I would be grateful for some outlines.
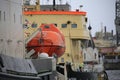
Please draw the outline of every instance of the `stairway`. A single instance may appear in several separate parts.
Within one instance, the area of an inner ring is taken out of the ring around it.
[[[29,28],[25,28],[24,31],[25,44],[27,44],[40,30],[41,32],[40,28],[36,28],[28,27]]]

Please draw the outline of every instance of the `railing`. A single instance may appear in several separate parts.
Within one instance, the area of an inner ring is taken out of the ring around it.
[[[22,79],[27,80],[32,80],[30,79],[37,80],[41,80],[41,78],[40,77],[30,76],[24,76],[11,74],[0,72],[0,79],[3,80],[1,79],[8,80],[24,80]]]
[[[40,28],[33,28],[29,27],[28,29],[24,29],[24,33],[25,41],[26,45],[34,36],[35,38],[35,36],[39,31],[40,33]]]

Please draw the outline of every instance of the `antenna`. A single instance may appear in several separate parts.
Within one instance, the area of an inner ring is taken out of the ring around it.
[[[83,5],[80,5],[80,11],[82,11],[82,9]]]
[[[39,5],[40,5],[40,1],[38,0],[36,0],[36,4]]]
[[[100,38],[103,39],[103,23],[101,21],[101,29]]]

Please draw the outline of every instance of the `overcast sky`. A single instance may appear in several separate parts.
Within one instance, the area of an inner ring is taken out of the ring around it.
[[[72,10],[79,9],[81,4],[82,6],[83,4],[82,10],[86,12],[87,12],[88,22],[87,26],[90,24],[92,28],[92,29],[91,31],[93,36],[94,36],[96,31],[100,31],[102,27],[101,28],[101,24],[103,24],[103,30],[105,25],[107,27],[107,31],[111,32],[111,30],[114,30],[114,34],[115,32],[115,26],[114,22],[115,16],[115,1],[117,0],[61,0],[62,2],[63,4],[67,2],[71,5]],[[40,0],[41,4],[51,4],[53,0]],[[56,0],[56,4],[57,2],[59,5],[60,1],[59,3],[60,0]]]
[[[111,32],[111,30],[114,30],[114,34],[115,32],[115,26],[114,22],[115,16],[115,1],[117,0],[74,0],[71,4],[74,10],[76,7],[79,7],[79,5],[83,5],[82,11],[83,10],[87,12],[88,22],[88,24],[91,24],[92,28],[92,35],[94,35],[96,31],[100,31],[101,29],[101,22],[103,25],[103,29],[105,25],[107,27],[107,31]],[[78,5],[73,5],[76,4]]]

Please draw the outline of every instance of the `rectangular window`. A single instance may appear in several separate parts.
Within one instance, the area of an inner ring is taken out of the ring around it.
[[[22,25],[22,15],[20,15],[20,22]]]
[[[57,24],[55,23],[54,24],[57,28]]]
[[[36,28],[37,27],[37,23],[35,22],[33,22],[31,26],[32,28]]]
[[[86,29],[86,25],[83,25],[84,29]]]
[[[120,55],[118,55],[118,59],[120,59]]]
[[[64,58],[61,58],[61,62],[64,63]]]
[[[0,22],[2,17],[1,18],[2,15],[0,10]]]
[[[4,22],[6,19],[5,10],[4,13]]]
[[[77,24],[71,24],[72,29],[73,28],[77,28]]]
[[[67,28],[67,24],[62,24],[61,27],[63,28]]]
[[[15,17],[15,13],[14,15],[14,24],[16,20]]]
[[[85,18],[85,22],[89,21],[88,20],[86,16]]]

